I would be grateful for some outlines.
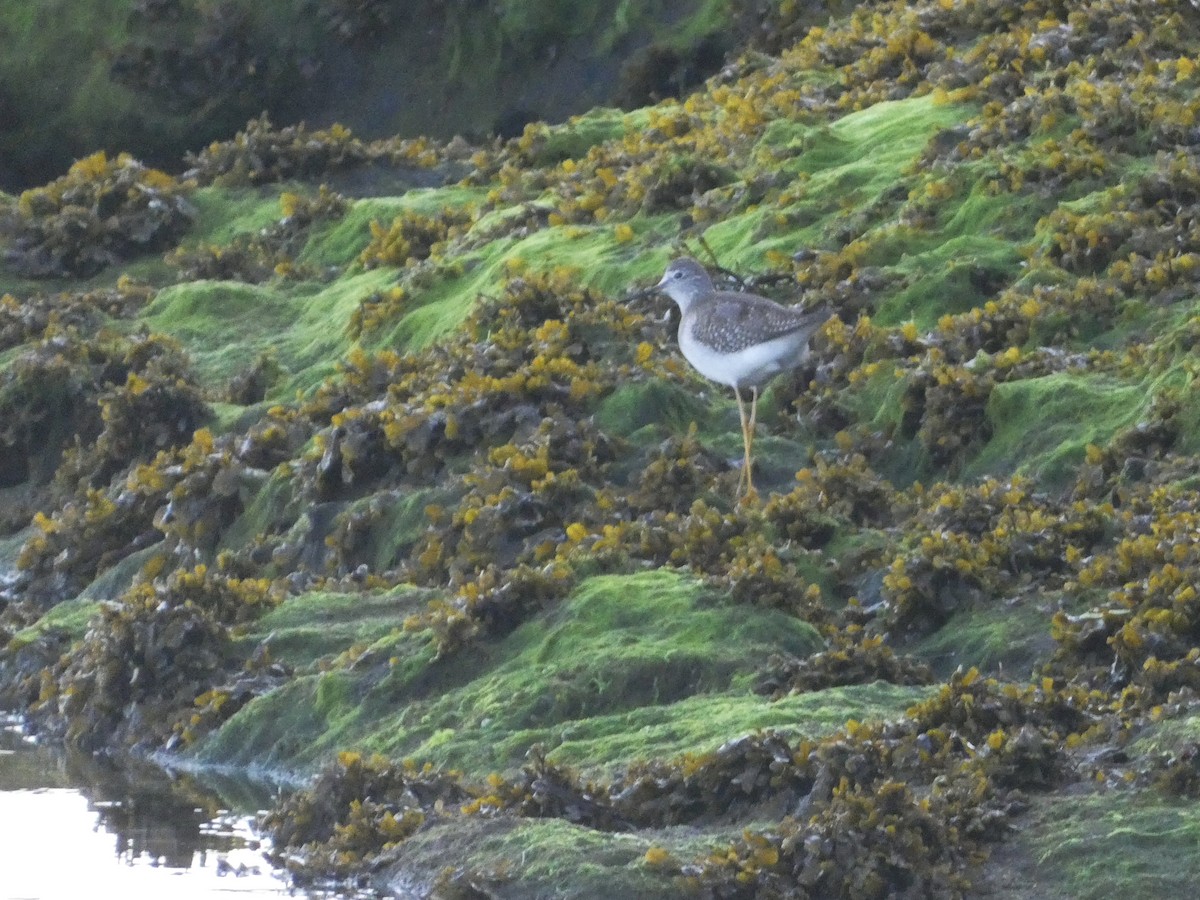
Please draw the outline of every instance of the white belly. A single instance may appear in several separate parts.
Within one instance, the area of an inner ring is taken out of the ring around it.
[[[780,372],[797,366],[804,358],[805,342],[794,334],[785,335],[765,343],[751,346],[731,354],[717,353],[705,345],[694,340],[681,329],[679,336],[680,349],[685,358],[703,376],[715,382],[737,388],[761,385]]]

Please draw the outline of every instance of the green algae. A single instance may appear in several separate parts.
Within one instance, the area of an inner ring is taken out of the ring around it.
[[[790,254],[800,249],[836,245],[830,233],[837,222],[856,210],[867,208],[896,193],[897,184],[912,178],[909,171],[930,139],[946,128],[963,123],[974,111],[971,106],[937,103],[931,96],[882,103],[842,117],[829,124],[813,125],[780,120],[769,124],[758,144],[757,155],[763,163],[803,179],[800,199],[781,212],[789,219],[801,221],[801,227],[789,228],[773,223],[780,211],[768,207],[730,216],[706,229],[703,235],[727,267],[759,269],[769,250]],[[873,261],[877,264],[900,262],[911,247],[893,240],[887,251],[887,259]],[[930,236],[913,236],[911,245],[940,243]],[[883,223],[872,222],[870,227],[879,228]]]
[[[103,604],[117,601],[131,585],[147,562],[164,552],[161,542],[130,554],[102,572],[75,597],[54,605],[32,625],[14,635],[14,650],[49,631],[64,631],[73,641],[84,637],[93,618],[100,610]]]
[[[582,286],[616,297],[629,293],[634,284],[631,264],[639,252],[621,244],[609,226],[576,227],[559,226],[539,230],[519,240],[504,239],[492,241],[483,251],[467,251],[458,259],[459,267],[439,276],[415,296],[413,307],[392,329],[383,331],[368,342],[372,346],[398,347],[413,351],[426,347],[457,329],[469,315],[480,297],[496,296],[507,278],[516,270],[550,271],[558,267],[567,267]],[[654,271],[643,264],[642,271]]]
[[[1019,604],[1003,603],[996,608],[972,609],[956,614],[936,631],[917,642],[910,652],[928,661],[938,675],[946,677],[959,667],[976,667],[984,672],[1013,677],[1024,677],[1038,664],[1046,661],[1054,648],[1054,642],[1049,634],[1049,623],[1052,613],[1027,602]]]
[[[198,188],[188,198],[196,213],[183,247],[204,244],[224,245],[238,235],[258,232],[278,222],[282,215],[279,198],[281,193],[277,186],[242,188],[213,186]]]
[[[960,124],[976,109],[970,105],[941,102],[933,94],[879,103],[842,117],[829,126],[830,140],[818,155],[820,169],[834,169],[870,158],[873,166],[880,166],[880,172],[873,180],[889,170],[895,171],[912,159],[938,131]]]
[[[1200,877],[1200,811],[1192,801],[1166,800],[1152,793],[1115,789],[1103,793],[1073,797],[1068,801],[1039,800],[1030,818],[1013,838],[1016,844],[1034,860],[1030,875],[1048,894],[1093,900],[1118,896],[1141,897],[1189,896]]]
[[[633,760],[712,751],[733,737],[766,729],[790,736],[817,740],[834,732],[848,721],[879,721],[899,718],[907,708],[931,695],[932,688],[891,685],[885,682],[829,688],[770,701],[745,691],[693,697],[665,706],[648,706],[619,715],[595,717],[565,726],[553,735],[558,741],[550,756],[553,762],[591,768],[597,759],[612,759],[609,769]],[[530,731],[514,735],[513,746],[516,751],[528,738],[544,742],[545,732]]]
[[[100,601],[80,597],[73,600],[64,601],[54,606],[33,625],[18,632],[12,637],[10,649],[17,650],[29,644],[47,632],[61,631],[74,640],[82,638],[86,632],[90,623],[100,608]]]
[[[329,654],[357,645],[378,662],[302,677],[249,704],[201,748],[201,759],[245,763],[265,758],[277,765],[312,766],[341,746],[354,746],[476,770],[514,767],[532,743],[541,743],[589,767],[615,766],[623,760],[684,752],[699,742],[719,744],[733,727],[742,732],[784,723],[793,710],[733,688],[773,651],[805,656],[820,646],[814,630],[804,623],[776,611],[731,606],[711,590],[675,572],[659,571],[588,579],[565,602],[452,667],[432,659],[428,644],[418,635],[398,631],[404,599],[393,618],[376,616],[380,606],[355,607],[351,599],[338,600],[329,616],[343,620],[343,640],[317,641],[329,624],[323,611],[331,597],[291,600],[266,617],[245,640],[283,641],[291,659],[300,662],[303,647]],[[274,740],[281,727],[299,749],[294,758]],[[827,723],[828,709],[816,701],[808,713]],[[874,696],[859,705],[883,702]]]
[[[880,325],[895,325],[911,320],[921,329],[932,328],[941,315],[961,313],[982,306],[994,293],[997,285],[1014,280],[1023,257],[1010,241],[984,234],[969,233],[952,235],[940,235],[933,247],[922,251],[918,250],[921,241],[913,240],[906,245],[891,248],[898,260],[893,270],[904,277],[905,287],[892,295],[881,305],[877,319]]]
[[[292,376],[273,387],[271,396],[288,397],[295,390],[308,390],[334,369],[335,363],[352,345],[341,326],[331,327],[331,323],[345,323],[364,295],[387,286],[394,276],[385,271],[371,271],[343,277],[329,285],[255,285],[224,281],[201,281],[184,283],[163,289],[146,309],[142,320],[155,330],[177,337],[189,348],[197,375],[204,387],[219,388],[263,353],[271,353],[285,372]]]
[[[241,513],[222,534],[219,547],[223,549],[245,546],[258,535],[268,533],[273,530],[276,524],[288,519],[288,513],[296,513],[297,505],[295,486],[283,473],[275,472],[265,481]]]
[[[790,170],[815,176],[812,185],[850,187],[881,186],[900,173],[939,131],[960,124],[975,111],[972,106],[937,102],[932,95],[874,104],[865,109],[847,114],[828,124],[809,124],[777,119],[768,126],[758,144],[759,151],[766,149],[792,157],[785,165]]]
[[[366,647],[394,635],[405,617],[419,609],[429,592],[416,588],[402,587],[375,595],[343,594],[330,591],[311,592],[294,597],[259,620],[251,633],[239,639],[248,648],[264,642],[273,657],[301,669],[312,668],[322,661],[328,662],[352,647]]]
[[[993,436],[967,468],[970,475],[1004,472],[1022,474],[1048,485],[1062,485],[1083,458],[1087,444],[1103,445],[1119,430],[1135,422],[1148,405],[1150,397],[1143,386],[1122,382],[1109,376],[1091,374],[1057,373],[1041,377],[1002,383],[994,387],[987,406],[987,417],[993,428]]]
[[[264,415],[272,406],[268,401],[246,405],[216,401],[209,401],[209,407],[212,413],[212,420],[208,427],[215,436],[230,433],[240,433],[262,419]]]
[[[79,595],[79,599],[85,601],[117,601],[133,582],[147,562],[164,553],[164,546],[160,542],[130,554],[99,574]]]
[[[356,547],[355,558],[364,558],[372,571],[381,572],[395,568],[407,557],[408,553],[424,533],[429,523],[427,508],[452,502],[453,496],[450,492],[436,487],[386,495],[375,494],[370,498],[351,505],[346,514],[352,517],[357,509],[367,509],[376,520],[368,527]]]
[[[635,126],[636,117],[622,110],[597,108],[581,115],[574,116],[565,124],[548,126],[543,130],[544,142],[536,161],[543,165],[553,165],[567,159],[576,159],[582,157],[594,146],[620,138]]]
[[[1009,199],[985,188],[982,168],[966,166],[955,176],[957,187],[951,197],[937,200],[932,224],[919,228],[889,220],[904,200],[917,196],[938,177],[913,170],[921,153],[941,132],[967,121],[977,110],[969,105],[939,103],[931,95],[878,104],[821,126],[776,120],[767,128],[757,148],[763,160],[783,157],[782,169],[805,177],[803,198],[782,213],[802,227],[784,230],[772,222],[779,212],[770,208],[749,211],[709,227],[704,235],[726,264],[757,267],[770,250],[790,254],[798,249],[836,246],[830,230],[862,211],[880,207],[864,225],[870,250],[861,261],[899,278],[904,287],[883,299],[876,318],[887,326],[914,319],[920,328],[931,328],[942,314],[961,312],[982,305],[998,285],[1017,279],[1024,257],[1014,241],[1031,232],[1035,223],[1054,206],[1050,198],[1015,208]]]
[[[610,225],[544,227],[517,239],[506,237],[493,239],[477,249],[469,247],[456,254],[453,265],[435,266],[410,293],[411,302],[399,321],[364,338],[363,346],[417,352],[453,332],[468,317],[481,297],[496,296],[507,279],[524,270],[547,272],[560,267],[570,270],[582,286],[613,296],[628,295],[639,277],[657,274],[658,263],[645,260],[639,248],[619,241]],[[372,221],[386,226],[394,217],[406,211],[427,214],[470,206],[481,198],[479,190],[456,187],[410,191],[398,198],[378,198],[357,201],[339,223],[318,227],[299,256],[301,262],[339,266],[352,264],[368,243]],[[341,280],[362,299],[372,292],[404,281],[402,272],[385,267],[363,274],[354,266]],[[504,222],[503,212],[484,216],[469,229],[467,244],[477,243],[474,233],[486,233]],[[661,217],[636,222],[636,233],[650,234],[661,225]],[[300,286],[291,291],[311,290]]]
[[[413,308],[391,329],[384,329],[366,343],[376,346],[397,347],[409,351],[415,351],[430,345],[454,331],[468,317],[479,297],[496,294],[503,283],[504,261],[497,253],[486,263],[478,258],[464,257],[462,273],[455,271],[442,274],[414,298]]]
[[[671,874],[644,863],[645,853],[657,842],[639,834],[606,834],[559,819],[525,820],[472,818],[436,823],[405,842],[403,862],[389,872],[388,881],[397,887],[436,883],[440,875],[451,886],[456,875],[465,882],[492,886],[514,900],[554,897],[563,900],[590,900],[597,897],[620,897],[632,900],[685,897],[690,895]],[[704,841],[691,834],[666,841],[674,848],[689,849]],[[713,833],[708,841],[715,844],[728,834]]]
[[[484,190],[452,186],[448,187],[409,190],[398,196],[365,198],[354,201],[345,215],[335,222],[320,225],[316,227],[298,256],[298,261],[315,265],[343,267],[354,263],[371,238],[370,226],[374,221],[386,229],[393,219],[405,213],[436,215],[446,210],[466,209],[478,204],[486,194]]]
[[[620,387],[603,400],[596,414],[597,423],[608,432],[628,437],[649,426],[662,426],[674,433],[684,433],[692,422],[707,426],[712,416],[711,407],[698,397],[696,393],[676,384],[659,379],[650,379]]]

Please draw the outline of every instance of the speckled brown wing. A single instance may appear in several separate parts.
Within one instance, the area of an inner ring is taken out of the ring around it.
[[[703,310],[698,310],[693,331],[694,338],[721,353],[734,353],[756,344],[764,343],[818,324],[827,317],[827,313],[811,313],[785,307],[758,295],[727,292],[718,292],[707,301]]]

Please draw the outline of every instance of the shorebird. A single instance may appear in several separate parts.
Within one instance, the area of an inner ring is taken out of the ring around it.
[[[738,405],[744,445],[744,460],[738,493],[748,497],[755,494],[752,479],[752,448],[759,388],[779,373],[799,366],[809,355],[809,340],[829,315],[828,311],[808,312],[786,307],[754,293],[716,290],[708,272],[696,260],[685,257],[671,261],[655,289],[667,294],[679,307],[681,315],[678,331],[679,348],[688,363],[707,379],[733,388]],[[749,415],[741,391],[750,390]]]

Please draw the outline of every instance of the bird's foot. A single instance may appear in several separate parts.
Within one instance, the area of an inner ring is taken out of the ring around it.
[[[737,491],[738,505],[753,504],[758,502],[759,496],[752,479],[752,466],[749,460],[745,460],[740,470]]]

